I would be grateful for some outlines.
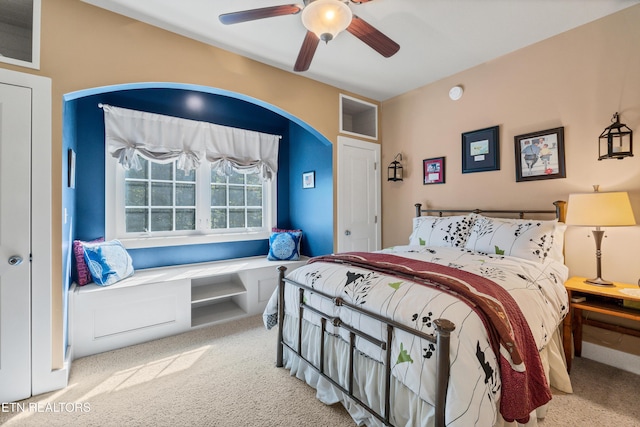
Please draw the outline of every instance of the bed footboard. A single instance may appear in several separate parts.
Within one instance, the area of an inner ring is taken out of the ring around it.
[[[282,266],[279,269],[278,308],[278,338],[276,367],[283,367],[283,353],[285,347],[298,356],[322,376],[365,409],[385,425],[390,426],[391,388],[391,347],[394,329],[399,329],[435,344],[436,348],[435,409],[435,426],[440,427],[445,426],[445,413],[446,397],[449,379],[449,368],[450,334],[456,327],[451,321],[444,319],[438,319],[434,321],[436,334],[426,334],[346,302],[342,298],[324,294],[301,283],[285,278],[286,267]],[[355,343],[356,336],[366,340],[386,351],[385,370],[385,385],[384,408],[383,413],[379,413],[353,394]],[[323,364],[325,351],[324,340],[327,321],[334,326],[343,328],[349,332],[349,340],[350,352],[348,376],[348,385],[343,385],[338,383],[325,373]],[[319,296],[332,301],[336,306],[340,306],[370,317],[386,325],[387,335],[385,340],[381,341],[345,323],[338,317],[329,316],[321,311],[304,303],[304,291],[310,291]],[[306,309],[318,315],[321,319],[320,366],[316,366],[303,356],[301,346],[303,314]],[[300,301],[297,330],[298,334],[298,348],[293,348],[284,341],[285,293],[285,284],[289,284],[298,288],[300,295]]]

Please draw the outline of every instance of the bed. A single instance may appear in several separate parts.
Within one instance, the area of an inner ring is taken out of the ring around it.
[[[563,258],[565,202],[555,202],[556,210],[492,211],[439,210],[423,209],[418,203],[408,244],[370,253],[353,252],[316,257],[288,274],[281,266],[279,287],[271,297],[263,314],[266,328],[278,327],[277,367],[285,367],[317,390],[316,397],[328,405],[341,402],[359,426],[535,426],[544,417],[552,396],[550,386],[570,394],[571,390],[559,327],[569,308],[564,284],[568,274]],[[518,215],[514,220],[503,215]]]

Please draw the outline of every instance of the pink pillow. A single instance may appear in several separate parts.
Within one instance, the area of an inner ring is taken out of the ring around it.
[[[83,243],[94,243],[105,242],[103,237],[87,242],[82,241],[78,240],[74,240],[73,245],[73,251],[76,263],[75,276],[75,280],[78,286],[83,286],[92,282],[92,277],[84,258],[84,252]]]

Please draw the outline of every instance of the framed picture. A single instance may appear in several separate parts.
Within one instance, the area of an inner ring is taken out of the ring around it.
[[[41,0],[22,0],[18,1],[0,1],[0,16],[7,18],[2,22],[6,28],[0,40],[0,62],[36,69],[39,69],[40,51]]]
[[[517,182],[547,179],[566,178],[565,164],[564,141],[564,127],[557,128],[515,136],[514,140],[515,144],[516,178]]]
[[[75,174],[76,164],[76,152],[72,149],[68,149],[68,156],[67,161],[68,171],[68,175],[67,186],[70,188],[75,188],[75,178],[76,172]]]
[[[500,158],[499,151],[499,126],[496,126],[469,132],[462,133],[462,173],[481,172],[486,171],[499,170],[500,166],[499,162]]]
[[[423,180],[423,184],[440,184],[445,183],[445,157],[436,157],[438,158],[423,159],[423,172],[424,176]]]
[[[310,188],[314,188],[315,186],[315,171],[309,171],[311,172],[307,172],[303,173],[302,177],[303,181],[303,188],[305,189]]]

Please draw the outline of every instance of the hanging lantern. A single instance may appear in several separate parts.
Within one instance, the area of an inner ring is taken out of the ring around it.
[[[401,163],[402,157],[401,153],[398,153],[395,157],[393,162],[391,162],[388,168],[388,181],[403,181],[403,168]],[[399,159],[401,161],[398,161],[398,157]]]
[[[611,158],[620,159],[633,156],[632,149],[632,130],[624,124],[620,123],[619,114],[616,112],[613,116],[611,125],[606,128],[599,137],[599,156],[598,160],[609,159]]]

